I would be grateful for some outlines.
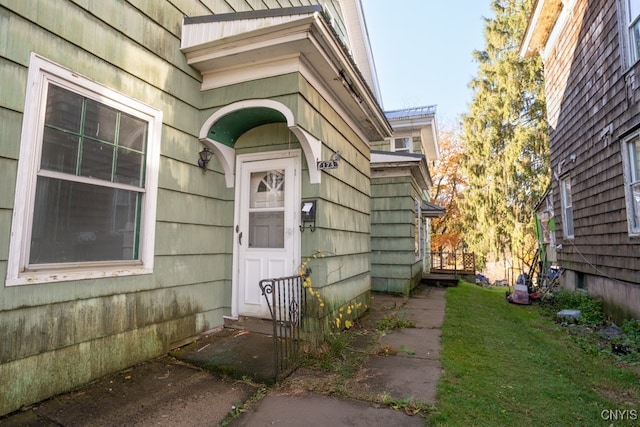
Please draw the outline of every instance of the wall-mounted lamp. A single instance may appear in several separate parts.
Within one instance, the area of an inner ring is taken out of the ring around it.
[[[204,169],[206,169],[208,164],[211,159],[214,153],[210,151],[208,147],[204,147],[204,149],[203,150],[199,152],[198,166]]]

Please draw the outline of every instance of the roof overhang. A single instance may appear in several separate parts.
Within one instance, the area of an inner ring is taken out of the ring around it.
[[[524,57],[536,55],[544,49],[563,8],[563,0],[537,0],[533,7],[525,34],[520,49],[520,55]]]
[[[212,89],[259,79],[296,72],[300,73],[322,94],[327,96],[334,107],[358,130],[370,141],[379,140],[390,137],[392,130],[377,100],[344,47],[322,14],[319,5],[291,8],[185,18],[183,23],[181,50],[185,53],[188,63],[201,72],[203,77],[202,90]]]
[[[436,218],[440,217],[444,215],[446,211],[446,209],[442,207],[436,205],[422,200],[421,208],[422,216],[429,218]]]
[[[399,153],[393,152],[372,150],[370,164],[372,177],[387,177],[411,174],[418,187],[424,190],[428,190],[432,185],[432,180],[427,165],[425,156],[423,154],[409,153]]]
[[[434,161],[438,159],[440,155],[437,133],[436,109],[435,106],[427,106],[401,110],[389,111],[385,113],[396,135],[419,133],[422,145],[423,151],[429,161]]]
[[[341,0],[340,5],[344,15],[345,24],[348,35],[350,48],[351,52],[363,75],[381,105],[382,101],[372,49],[371,49],[366,21],[362,7],[361,0]]]

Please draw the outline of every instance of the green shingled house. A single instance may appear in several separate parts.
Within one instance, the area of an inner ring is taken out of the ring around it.
[[[0,1],[0,177],[0,276],[4,279],[0,293],[0,415],[159,355],[231,319],[269,316],[257,283],[261,279],[296,274],[301,264],[320,251],[324,257],[311,260],[313,284],[327,303],[317,321],[326,325],[333,311],[358,301],[365,311],[372,286],[390,275],[373,277],[380,264],[407,263],[406,257],[380,259],[377,216],[384,216],[384,188],[389,177],[374,178],[386,167],[399,172],[398,164],[373,161],[376,141],[394,142],[394,127],[382,108],[360,0],[291,1],[292,7],[283,8],[274,0],[91,1],[37,0],[31,1]],[[397,190],[412,192],[402,203],[412,218],[402,218],[404,230],[422,249],[428,233],[421,215],[429,172],[422,158]],[[414,284],[420,270],[418,255],[410,258],[410,272],[393,276],[399,290],[405,278]],[[394,154],[413,159],[416,152],[403,154],[396,149]],[[438,149],[435,138],[425,149]]]
[[[436,109],[434,105],[386,112],[386,116],[393,127],[393,138],[372,143],[371,160],[372,229],[371,234],[372,257],[371,276],[372,290],[408,294],[410,290],[419,284],[423,274],[430,271],[430,219],[443,215],[444,209],[431,204],[428,191],[432,184],[428,164],[440,158],[437,137]]]

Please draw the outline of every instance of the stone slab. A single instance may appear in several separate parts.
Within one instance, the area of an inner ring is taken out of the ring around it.
[[[403,312],[407,319],[412,320],[417,328],[440,328],[444,321],[444,313],[443,309],[433,309],[411,308],[405,308],[401,310]]]
[[[264,426],[297,427],[303,426],[308,427],[344,426],[359,427],[384,426],[425,426],[422,418],[418,416],[410,416],[402,412],[384,407],[378,407],[370,403],[346,399],[339,399],[311,394],[299,395],[301,396],[279,395],[270,395],[261,400],[252,410],[229,424],[234,427],[253,427]]]
[[[441,331],[438,329],[406,328],[391,331],[380,338],[380,347],[388,345],[397,350],[397,355],[405,357],[429,359],[438,359],[440,355],[440,339]]]
[[[396,399],[404,399],[411,398],[423,402],[436,403],[437,383],[442,373],[442,368],[439,361],[431,359],[413,358],[398,356],[373,356],[368,359],[366,369],[368,369],[366,383],[370,393],[379,394],[385,393]]]
[[[259,382],[271,383],[275,381],[274,337],[244,330],[225,329],[220,332],[200,339],[192,344],[171,352],[172,355],[186,362],[202,367],[211,371],[230,376],[237,379],[248,377]]]

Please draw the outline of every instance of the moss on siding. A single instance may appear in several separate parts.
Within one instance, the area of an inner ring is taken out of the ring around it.
[[[7,363],[0,364],[0,378],[4,386],[0,389],[0,415],[17,410],[21,407],[57,394],[68,391],[108,374],[160,355],[166,352],[172,339],[194,330],[196,316],[190,316],[123,332],[41,353]]]

